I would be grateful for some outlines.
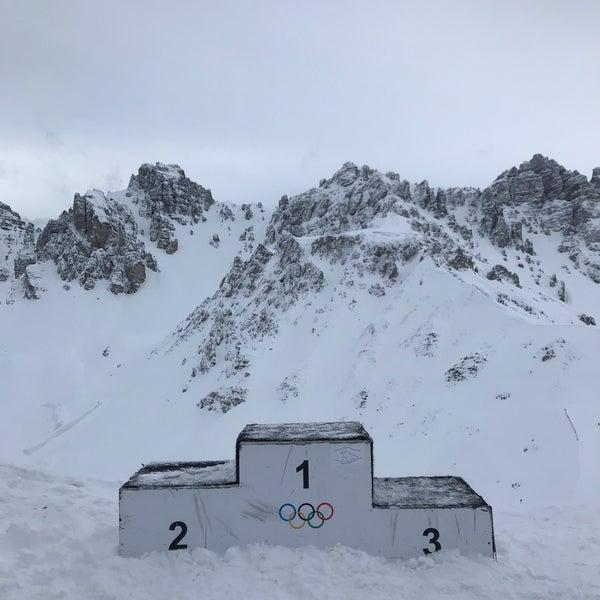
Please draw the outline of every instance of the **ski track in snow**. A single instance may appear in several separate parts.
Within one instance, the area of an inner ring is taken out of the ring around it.
[[[42,442],[32,447],[24,449],[23,452],[26,455],[30,455],[36,452],[48,444],[52,440],[72,429],[76,425],[100,406],[101,406],[101,402],[97,402],[93,407],[86,411],[78,417],[59,427],[49,436]]]
[[[497,512],[495,516],[498,561],[481,557],[467,558],[453,551],[404,561],[376,558],[362,552],[340,546],[325,550],[310,547],[299,549],[254,545],[232,548],[222,556],[203,549],[173,553],[152,553],[138,559],[118,557],[118,483],[57,477],[8,465],[0,465],[0,519],[4,533],[0,539],[0,598],[5,600],[77,598],[81,600],[193,598],[226,599],[387,599],[540,599],[597,600],[600,596],[600,506],[553,507],[519,512]]]

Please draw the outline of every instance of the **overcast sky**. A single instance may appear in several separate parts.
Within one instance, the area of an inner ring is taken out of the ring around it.
[[[216,200],[276,202],[281,195],[303,192],[334,172],[347,160],[394,172],[411,181],[426,179],[434,186],[487,185],[502,171],[540,152],[589,177],[600,161],[600,2],[595,0],[442,1],[270,0],[257,1],[0,0],[0,199],[27,218],[56,216],[71,204],[73,193],[95,187],[105,190],[122,189],[142,162],[171,162],[180,164],[192,179],[211,189]]]

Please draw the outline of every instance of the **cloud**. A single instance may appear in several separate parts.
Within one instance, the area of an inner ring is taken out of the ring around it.
[[[30,215],[59,213],[75,192],[92,187],[123,186],[141,162],[179,162],[189,175],[226,200],[276,202],[280,194],[301,192],[336,170],[346,160],[397,172],[411,180],[429,179],[433,185],[486,185],[500,172],[539,151],[587,174],[600,160],[596,153],[600,130],[597,111],[600,101],[600,39],[596,33],[600,4],[581,0],[562,4],[527,0],[498,3],[470,1],[416,3],[376,1],[305,3],[278,1],[209,3],[105,0],[101,3],[35,0],[3,4],[0,26],[0,159],[6,163],[0,198]]]

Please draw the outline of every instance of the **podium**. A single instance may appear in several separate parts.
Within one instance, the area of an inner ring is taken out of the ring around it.
[[[492,508],[460,477],[419,477],[373,478],[373,440],[359,422],[247,425],[237,438],[235,459],[227,461],[160,463],[149,464],[136,473],[119,489],[119,553],[124,556],[140,556],[146,552],[188,550],[200,547],[223,553],[228,547],[260,542],[291,547],[305,546],[328,547],[340,544],[380,556],[403,559],[426,555],[445,549],[457,549],[462,553],[495,556]]]

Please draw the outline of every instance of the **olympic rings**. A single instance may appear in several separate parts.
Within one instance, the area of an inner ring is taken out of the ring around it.
[[[285,503],[280,506],[278,511],[279,517],[290,525],[294,529],[302,529],[307,522],[312,529],[318,529],[322,527],[326,521],[330,520],[334,514],[334,509],[332,504],[328,502],[321,502],[316,508],[310,503],[304,502],[297,509],[292,503]],[[328,507],[330,514],[326,517],[321,510],[322,507]],[[292,509],[286,517],[282,512],[285,507]],[[311,523],[316,516],[321,522],[317,525]],[[309,507],[310,511],[307,515],[302,511],[303,507]],[[297,526],[293,522],[297,515],[301,523]]]
[[[312,504],[308,503],[302,503],[298,508],[298,516],[304,521],[308,521],[314,517],[315,511],[314,507]],[[308,517],[304,517],[303,513],[301,512],[301,508],[305,506],[310,506],[311,508],[311,512],[309,516]]]

